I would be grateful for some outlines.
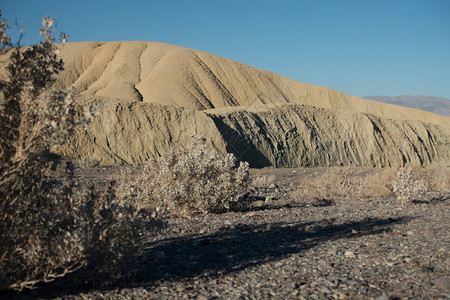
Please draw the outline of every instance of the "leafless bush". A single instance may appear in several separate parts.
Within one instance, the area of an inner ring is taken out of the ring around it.
[[[424,179],[418,179],[414,178],[414,172],[412,167],[403,167],[398,170],[396,179],[393,181],[392,185],[393,191],[399,201],[404,205],[409,202],[413,200],[417,200],[418,197],[428,191],[428,185]]]
[[[125,264],[132,258],[142,252],[141,238],[145,235],[159,229],[163,223],[156,218],[156,212],[144,209],[139,209],[129,200],[116,196],[116,182],[110,182],[107,188],[99,191],[92,186],[79,189],[70,188],[72,191],[77,190],[76,199],[79,199],[75,210],[80,210],[75,230],[79,239],[79,244],[83,246],[83,255],[78,262],[84,264],[74,277],[77,280],[89,280],[97,283],[106,284],[121,275],[121,271],[125,268]]]
[[[276,178],[273,174],[271,175],[264,175],[256,177],[252,180],[252,184],[254,187],[263,188],[267,188],[271,185],[274,184]]]
[[[397,168],[384,168],[380,169],[376,169],[371,172],[367,175],[368,177],[368,184],[365,190],[366,196],[373,199],[376,198],[386,198],[393,195],[392,184],[395,179],[397,172]]]
[[[439,193],[450,194],[450,167],[431,167],[429,168],[419,168],[413,169],[414,173],[415,173],[417,178],[423,179],[427,183],[429,191],[432,192]]]
[[[309,200],[329,200],[333,201],[346,200],[359,200],[367,197],[367,188],[370,183],[370,178],[366,176],[362,175],[363,170],[347,167],[342,168],[331,168],[322,175],[316,177],[309,180],[303,180],[294,192],[294,197]]]
[[[332,201],[347,200],[359,200],[381,198],[385,198],[394,195],[400,200],[403,205],[414,200],[418,200],[422,197],[447,197],[450,192],[450,170],[447,168],[420,168],[405,167],[401,168],[366,169],[352,168],[331,168],[322,175],[303,180],[293,192],[295,198],[306,200],[328,200]]]
[[[1,81],[0,115],[0,290],[31,288],[37,283],[50,281],[77,270],[83,270],[81,277],[85,281],[85,274],[101,274],[113,267],[117,267],[125,256],[136,250],[140,233],[153,226],[151,214],[144,210],[138,210],[124,199],[116,198],[113,186],[102,193],[79,187],[69,178],[62,182],[44,175],[49,168],[49,148],[62,144],[77,124],[81,125],[87,122],[93,114],[89,109],[85,116],[78,117],[73,100],[76,95],[73,90],[56,90],[51,87],[55,76],[63,68],[63,62],[57,58],[53,35],[55,26],[55,18],[43,17],[43,27],[40,32],[44,39],[40,44],[21,49],[19,41],[14,47],[6,31],[10,28],[0,13],[0,47],[2,54],[8,55],[7,78]],[[68,37],[64,34],[60,37],[64,40]]]
[[[312,178],[303,180],[293,193],[294,197],[306,200],[324,200],[331,201],[354,200],[363,200],[387,197],[392,195],[392,182],[395,177],[395,169],[388,168],[384,169],[369,169],[344,167],[342,168],[331,168],[322,175],[319,175]]]
[[[133,196],[138,206],[155,209],[161,208],[173,214],[182,215],[190,213],[200,213],[219,212],[229,209],[231,205],[236,204],[246,192],[249,179],[249,168],[247,163],[240,163],[240,167],[236,167],[236,159],[231,153],[223,157],[215,151],[207,149],[205,139],[201,137],[193,137],[193,142],[185,149],[174,149],[158,158],[149,160],[143,167],[142,172],[138,174],[120,190],[130,191],[130,196]]]

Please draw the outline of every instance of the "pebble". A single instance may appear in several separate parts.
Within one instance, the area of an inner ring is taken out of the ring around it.
[[[337,249],[335,248],[330,248],[329,250],[328,248],[327,254],[328,256],[332,256],[337,254]]]
[[[435,297],[448,298],[449,285],[448,234],[450,230],[449,211],[449,195],[443,200],[424,205],[408,204],[403,207],[394,199],[336,201],[330,206],[309,206],[301,199],[290,199],[287,191],[292,181],[304,172],[289,173],[290,177],[277,182],[266,191],[255,190],[267,199],[277,188],[276,197],[252,211],[235,212],[199,217],[174,218],[169,220],[167,230],[145,237],[147,255],[139,258],[142,264],[130,264],[124,274],[133,273],[132,277],[112,288],[97,288],[67,291],[65,286],[60,293],[51,282],[36,291],[23,292],[23,297],[53,299],[253,299],[374,299],[378,300],[401,299],[431,299]]]
[[[356,257],[353,251],[349,250],[347,250],[344,252],[344,256],[350,258],[354,258]]]
[[[438,277],[434,279],[434,285],[439,289],[446,290],[450,290],[450,278],[448,277]]]

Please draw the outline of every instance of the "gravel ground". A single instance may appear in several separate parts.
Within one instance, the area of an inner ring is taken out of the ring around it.
[[[354,200],[331,203],[325,202],[308,202],[293,198],[291,191],[294,183],[307,173],[320,173],[325,169],[288,170],[253,170],[253,175],[276,174],[276,183],[265,189],[253,189],[252,193],[256,198],[251,208],[242,212],[232,212],[223,214],[170,219],[167,229],[146,239],[144,253],[128,266],[121,284],[113,289],[53,289],[45,288],[20,294],[15,298],[98,299],[378,299],[450,299],[449,220],[450,195],[441,195],[434,200],[421,201],[403,206],[394,198],[370,200]]]

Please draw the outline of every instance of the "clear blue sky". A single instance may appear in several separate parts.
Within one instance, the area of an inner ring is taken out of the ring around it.
[[[6,0],[0,0],[0,5],[6,18],[11,22],[17,17],[26,30],[24,45],[39,41],[37,32],[43,15],[50,14],[58,19],[58,31],[68,32],[71,42],[84,41],[103,41],[136,40],[165,42],[212,53],[304,82],[332,88],[354,96],[417,94],[450,98],[450,0],[300,0],[294,1],[194,0],[126,1]]]

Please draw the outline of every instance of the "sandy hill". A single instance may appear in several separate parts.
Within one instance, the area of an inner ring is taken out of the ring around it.
[[[73,85],[81,95],[79,99],[80,104],[99,102],[100,111],[87,130],[79,129],[64,148],[53,149],[68,159],[96,158],[103,164],[139,164],[174,147],[181,147],[189,141],[188,135],[196,134],[206,136],[210,146],[223,153],[232,151],[239,159],[249,161],[252,167],[283,167],[348,165],[361,166],[390,166],[408,163],[421,166],[432,165],[450,166],[450,118],[415,109],[373,101],[347,95],[334,90],[303,83],[208,53],[167,44],[150,42],[85,42],[60,45],[60,55],[66,64],[55,85],[60,86]],[[0,56],[0,67],[6,65],[7,59]]]
[[[383,96],[367,96],[362,98],[364,98],[386,103],[405,106],[423,110],[432,112],[437,114],[446,116],[450,116],[450,99],[438,97],[431,96],[415,95],[402,95],[394,97],[387,96],[381,95]]]
[[[119,100],[106,100],[102,106],[100,115],[95,119],[87,130],[79,130],[68,145],[58,151],[65,156],[76,159],[87,157],[93,157],[108,165],[127,164],[141,164],[147,159],[188,143],[190,135],[206,136],[211,146],[223,153],[232,153],[241,160],[249,162],[252,167],[344,166],[348,165],[372,167],[398,166],[407,163],[418,166],[450,166],[450,131],[448,127],[414,120],[390,120],[367,114],[319,108],[312,106],[289,104],[278,106],[268,105],[254,106],[243,108],[239,107],[197,111],[175,106]]]
[[[167,44],[152,42],[85,42],[81,43],[68,43],[61,46],[60,55],[66,63],[66,70],[60,78],[59,85],[74,85],[79,92],[85,95],[93,95],[168,105],[175,105],[195,110],[200,110],[236,106],[245,106],[265,104],[304,104],[324,108],[369,113],[382,117],[397,119],[414,119],[434,123],[450,123],[449,119],[444,119],[439,116],[421,111],[398,106],[385,104],[347,95],[331,89],[303,83],[266,71],[254,68],[235,61],[204,52]]]

